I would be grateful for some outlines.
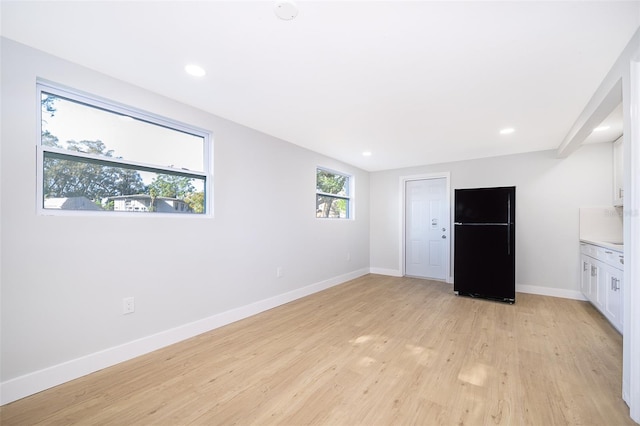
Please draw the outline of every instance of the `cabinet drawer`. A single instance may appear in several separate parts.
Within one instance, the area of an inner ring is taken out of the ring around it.
[[[597,250],[598,251],[597,256],[598,259],[612,266],[617,264],[618,260],[618,253],[612,250],[600,247],[598,247]]]
[[[581,254],[591,257],[617,269],[624,270],[624,254],[618,251],[608,248],[602,247],[587,243],[581,242],[580,245],[580,250]]]
[[[580,243],[580,247],[581,253],[595,258],[597,257],[597,253],[598,247],[594,245],[585,243]]]
[[[588,255],[589,245],[585,243],[580,243],[580,250],[581,254],[583,254]]]

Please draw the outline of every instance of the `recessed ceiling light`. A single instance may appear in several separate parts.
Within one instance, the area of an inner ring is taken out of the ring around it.
[[[499,131],[500,134],[504,135],[513,133],[516,130],[513,128],[505,128]]]
[[[196,77],[201,77],[205,75],[206,71],[201,67],[197,65],[193,64],[189,64],[185,66],[185,71],[189,74]]]
[[[361,154],[364,156],[371,156],[372,154],[372,152],[370,151],[365,151]]]
[[[600,126],[593,129],[593,131],[597,132],[606,130],[610,128],[610,126],[606,125],[602,126]]]
[[[274,11],[277,17],[283,20],[292,20],[297,16],[298,12],[298,8],[294,0],[279,0],[275,2]]]

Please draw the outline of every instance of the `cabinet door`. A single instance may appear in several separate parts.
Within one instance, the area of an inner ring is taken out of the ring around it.
[[[584,255],[581,255],[581,274],[580,285],[581,291],[585,297],[590,300],[591,299],[590,295],[591,277],[591,265],[588,257]]]
[[[618,331],[622,333],[622,283],[622,271],[609,267],[604,271],[606,298],[604,311],[605,315]]]
[[[600,294],[605,295],[599,289],[599,287],[602,287],[601,282],[603,280],[602,275],[602,270],[595,259],[589,259],[588,261],[589,269],[588,267],[589,279],[589,287],[587,297],[591,303],[593,303],[597,308],[602,310],[603,305],[602,302],[604,298],[600,296]]]
[[[613,203],[614,206],[623,206],[624,191],[623,180],[623,137],[621,137],[613,143],[613,182],[614,186]]]
[[[602,265],[599,261],[593,260],[591,264],[591,287],[590,285],[591,299],[592,303],[600,310],[603,311],[604,307],[606,294],[605,291],[605,276]]]

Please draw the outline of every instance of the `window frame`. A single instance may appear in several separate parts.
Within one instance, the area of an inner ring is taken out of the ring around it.
[[[152,217],[213,218],[213,140],[211,132],[195,126],[187,124],[114,101],[37,78],[36,83],[37,115],[36,138],[37,165],[36,176],[36,210],[38,215],[55,216],[74,216],[141,217],[147,218]],[[143,122],[203,138],[203,170],[199,171],[180,169],[114,157],[108,157],[42,145],[42,121],[43,117],[41,103],[42,93],[49,94],[111,113],[130,117]],[[188,214],[176,212],[165,212],[161,213],[126,211],[48,209],[44,207],[44,162],[46,154],[50,157],[79,161],[161,174],[194,178],[204,180],[204,212],[200,214]]]
[[[316,193],[316,200],[314,204],[314,211],[316,212],[315,219],[330,220],[353,220],[355,217],[354,198],[354,187],[355,189],[354,181],[355,179],[353,175],[348,173],[335,170],[331,168],[320,166],[316,166],[315,171]],[[344,176],[348,179],[347,188],[347,195],[332,194],[319,191],[317,187],[318,185],[317,177],[318,171],[327,172],[336,175]],[[318,195],[339,199],[347,200],[346,217],[317,217],[317,197]]]

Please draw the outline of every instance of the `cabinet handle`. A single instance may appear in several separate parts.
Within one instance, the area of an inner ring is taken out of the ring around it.
[[[620,290],[620,288],[619,284],[620,280],[619,279],[615,277],[611,277],[611,290],[616,291]]]
[[[611,251],[605,251],[606,254],[613,254],[613,252]]]
[[[596,276],[596,268],[593,266],[591,266],[591,275],[592,277]]]
[[[586,271],[587,269],[588,264],[585,262],[583,262],[583,271]]]

